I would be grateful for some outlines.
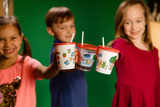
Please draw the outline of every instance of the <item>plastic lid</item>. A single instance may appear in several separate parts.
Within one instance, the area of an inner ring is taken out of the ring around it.
[[[120,51],[116,49],[109,47],[104,46],[104,47],[100,45],[97,47],[108,51],[109,51],[117,53],[120,53]]]
[[[76,44],[76,42],[71,42],[67,43],[56,43],[52,45],[54,46],[63,45],[67,45]]]
[[[92,50],[97,50],[97,46],[89,44],[85,44],[84,42],[82,47],[81,43],[78,43],[77,46],[81,48]]]

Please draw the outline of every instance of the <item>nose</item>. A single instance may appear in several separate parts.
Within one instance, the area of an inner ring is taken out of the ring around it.
[[[133,30],[136,29],[136,23],[132,23],[132,28]]]
[[[67,31],[68,34],[71,34],[72,33],[72,29],[70,28],[68,28]]]
[[[11,42],[7,40],[6,42],[5,40],[5,47],[9,47],[11,44]]]

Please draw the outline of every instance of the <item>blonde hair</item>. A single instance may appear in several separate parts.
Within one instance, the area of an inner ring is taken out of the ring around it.
[[[152,50],[153,49],[153,45],[151,40],[150,31],[149,16],[149,10],[146,4],[143,0],[126,0],[122,2],[118,8],[115,19],[115,36],[114,40],[119,39],[117,38],[122,38],[133,44],[127,36],[128,35],[125,35],[123,26],[125,15],[126,17],[126,13],[128,9],[128,8],[134,5],[140,5],[144,11],[145,20],[146,22],[145,31],[143,35],[143,39],[144,43],[145,43],[149,46],[149,50]],[[110,45],[114,42],[112,41],[107,45]]]

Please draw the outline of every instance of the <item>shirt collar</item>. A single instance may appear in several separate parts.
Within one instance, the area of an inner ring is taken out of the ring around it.
[[[54,40],[54,43],[64,43],[58,40]]]

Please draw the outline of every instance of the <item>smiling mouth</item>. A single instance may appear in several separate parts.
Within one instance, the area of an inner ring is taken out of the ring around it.
[[[137,32],[129,32],[133,35],[135,35],[139,34],[139,31],[135,31]]]
[[[4,53],[8,54],[13,52],[15,50],[13,49],[4,49]]]
[[[66,38],[71,38],[73,36],[66,36]]]

